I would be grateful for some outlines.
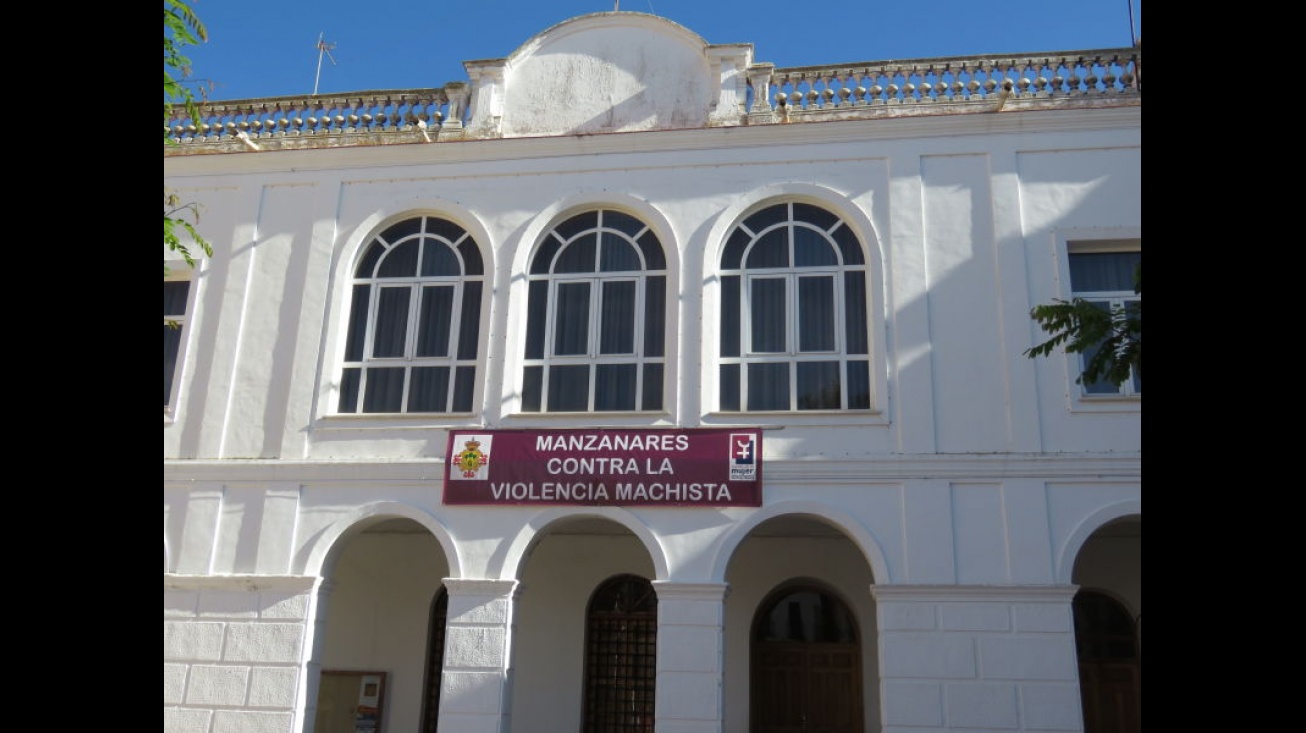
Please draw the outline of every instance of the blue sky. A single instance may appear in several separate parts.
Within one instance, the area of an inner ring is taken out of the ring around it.
[[[451,81],[467,81],[463,61],[506,57],[534,35],[571,17],[614,10],[614,0],[192,0],[192,6],[209,32],[208,42],[183,49],[192,62],[192,77],[209,85],[208,98],[218,100],[311,94],[315,87],[322,94],[369,90],[437,87]],[[1001,54],[1125,47],[1141,34],[1141,0],[1106,0],[1096,3],[1044,0],[893,2],[879,0],[620,0],[620,10],[655,14],[674,21],[715,44],[753,43],[755,60],[785,67],[957,55]],[[332,45],[329,58],[318,51],[319,36]]]

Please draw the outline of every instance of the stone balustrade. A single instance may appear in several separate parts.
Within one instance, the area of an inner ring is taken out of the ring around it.
[[[930,58],[782,68],[759,62],[745,68],[747,96],[736,119],[717,109],[710,125],[748,125],[931,114],[955,114],[1141,103],[1141,47],[1066,52]],[[189,119],[184,109],[176,108],[164,131],[175,145],[165,145],[165,155],[427,142],[497,136],[493,133],[468,128],[475,114],[468,100],[486,98],[464,82],[453,82],[439,88],[356,92],[352,93],[205,102],[198,105],[199,119]],[[473,81],[477,88],[496,81],[484,74]]]
[[[888,61],[848,65],[775,69],[769,81],[774,90],[765,95],[775,111],[806,112],[864,107],[931,106],[1009,99],[1013,101],[1108,98],[1139,93],[1138,68],[1142,50],[1133,48],[1019,56],[996,55]]]

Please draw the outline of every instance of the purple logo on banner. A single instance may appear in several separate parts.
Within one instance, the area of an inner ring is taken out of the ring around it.
[[[757,463],[756,448],[756,435],[749,433],[736,433],[730,435],[730,481],[756,481],[756,467]]]

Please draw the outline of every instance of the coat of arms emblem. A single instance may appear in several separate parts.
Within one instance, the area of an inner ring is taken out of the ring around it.
[[[473,438],[464,442],[464,449],[453,456],[453,464],[461,471],[464,478],[474,478],[482,467],[488,465],[490,453],[481,451],[481,442]]]

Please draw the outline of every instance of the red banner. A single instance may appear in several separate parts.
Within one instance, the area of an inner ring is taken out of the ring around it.
[[[447,505],[519,504],[701,506],[761,506],[762,438],[760,428],[628,430],[620,429],[450,431],[443,501]]]

